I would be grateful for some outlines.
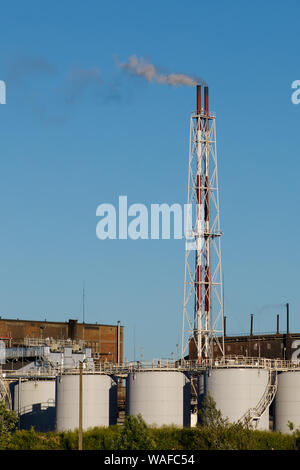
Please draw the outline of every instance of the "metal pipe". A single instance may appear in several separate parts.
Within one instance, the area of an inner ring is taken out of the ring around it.
[[[250,336],[253,336],[253,314],[251,314],[251,318],[250,329]]]
[[[118,321],[117,326],[118,324],[117,329],[117,363],[119,366],[120,362],[120,337],[121,339],[120,330],[120,321]]]
[[[277,333],[275,334],[279,335],[279,316],[277,313]]]
[[[201,153],[202,155],[201,146],[201,100],[201,86],[197,84],[197,95],[196,99],[197,115],[198,115],[197,122],[197,186],[196,190],[197,202],[197,231],[201,231],[201,204],[202,200],[201,187],[202,182],[201,175]],[[200,237],[197,240],[197,249],[195,263],[196,261],[196,284],[195,286],[196,298],[197,330],[196,335],[197,357],[201,357],[202,344],[202,340],[200,331],[202,327],[201,322],[202,288],[201,255],[202,257],[201,248],[199,245]]]
[[[226,318],[228,317],[224,316],[224,338],[226,335]]]
[[[20,430],[21,422],[20,424],[21,414],[21,409],[20,405],[21,401],[21,383],[22,381],[20,377],[18,380],[18,419],[19,417],[18,426]]]
[[[197,114],[198,116],[201,112],[201,86],[199,85],[198,84],[196,89],[197,93]]]
[[[208,88],[206,85],[204,88],[204,97],[205,115],[208,115],[209,111],[208,96]]]
[[[209,109],[208,100],[208,88],[207,85],[204,89],[204,96],[205,116],[206,114],[205,123],[205,184],[204,207],[204,211],[205,229],[206,233],[210,233],[210,212],[209,201],[210,197],[209,178],[209,126],[208,113]],[[205,329],[208,330],[210,326],[208,323],[209,319],[210,307],[210,242],[209,237],[205,236],[204,244],[205,258],[205,269],[204,267],[205,274],[204,278],[205,286],[205,294],[204,298],[205,308]]]
[[[289,334],[289,303],[286,303],[286,307],[287,321],[287,327],[286,334]]]

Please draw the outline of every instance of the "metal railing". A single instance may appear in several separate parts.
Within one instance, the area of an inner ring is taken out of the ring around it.
[[[200,116],[203,117],[211,117],[215,118],[216,116],[216,112],[212,111],[207,112],[204,108],[201,108],[200,113]],[[194,117],[199,116],[199,113],[198,115],[197,111],[195,111],[191,113]]]
[[[238,422],[242,422],[241,423],[249,421],[249,423],[255,422],[260,419],[263,414],[271,404],[275,396],[277,389],[278,382],[277,377],[277,372],[269,368],[269,373],[267,386],[261,398],[255,407],[249,409]]]
[[[204,359],[200,361],[176,360],[156,360],[149,362],[128,362],[117,364],[105,361],[98,363],[83,363],[83,372],[86,374],[104,374],[111,375],[126,376],[130,373],[152,371],[171,371],[188,372],[192,374],[196,374],[207,369],[226,368],[259,368],[268,370],[285,371],[291,370],[296,371],[300,371],[300,365],[287,360],[262,358],[258,357],[248,357],[235,355],[231,355],[216,359]],[[42,364],[37,368],[23,372],[16,370],[5,371],[6,376],[26,376],[30,377],[39,376],[54,376],[64,374],[78,374],[78,367],[71,368],[50,363],[46,366]]]
[[[24,340],[24,346],[47,346],[59,348],[70,347],[75,348],[80,348],[81,349],[85,347],[87,343],[83,340],[77,340],[79,341],[68,339],[55,339],[51,337],[43,338],[25,337]]]
[[[48,408],[52,408],[55,407],[55,399],[48,399],[47,401],[39,403],[33,403],[26,405],[22,407],[18,411],[18,415],[23,415],[28,413],[37,412],[48,410]]]
[[[104,362],[93,365],[89,370],[83,369],[83,373],[96,373],[122,375],[126,375],[135,372],[158,371],[178,371],[196,373],[211,368],[260,368],[268,370],[300,370],[300,364],[296,364],[292,362],[279,359],[274,359],[237,356],[228,356],[214,360],[210,359],[205,359],[201,361],[181,361],[159,360],[148,362],[131,362],[119,364],[115,364],[110,362]],[[67,370],[61,370],[61,373],[66,373],[71,374],[78,373],[78,369],[69,369]]]

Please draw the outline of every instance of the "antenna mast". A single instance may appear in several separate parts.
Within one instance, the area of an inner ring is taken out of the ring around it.
[[[82,300],[82,309],[83,319],[83,323],[85,323],[85,282],[83,282]]]

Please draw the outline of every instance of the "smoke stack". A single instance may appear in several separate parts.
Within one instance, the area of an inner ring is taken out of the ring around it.
[[[197,114],[198,116],[201,112],[201,86],[199,85],[197,85]]]
[[[117,364],[120,364],[120,356],[121,338],[121,330],[120,321],[118,321],[117,324]]]
[[[250,329],[250,336],[253,336],[253,314],[251,314],[251,318]]]
[[[289,334],[289,303],[286,304],[287,321],[287,325],[286,334]]]
[[[223,329],[224,333],[224,338],[226,335],[226,316],[224,316],[224,325]]]
[[[209,111],[208,96],[208,88],[206,85],[204,88],[204,103],[205,115],[208,115]]]
[[[277,313],[277,333],[275,334],[279,335],[279,316]]]

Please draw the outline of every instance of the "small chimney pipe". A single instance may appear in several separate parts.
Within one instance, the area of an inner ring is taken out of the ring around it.
[[[286,303],[286,307],[287,321],[287,326],[286,333],[288,336],[289,332],[289,303]]]
[[[277,313],[277,335],[279,335],[279,316]]]
[[[197,114],[198,116],[201,112],[201,85],[197,85]]]
[[[208,115],[209,110],[208,93],[208,88],[206,85],[204,88],[204,104],[205,114]]]
[[[118,321],[117,324],[117,364],[120,364],[120,357],[121,339],[121,330],[120,321]]]
[[[224,338],[226,335],[226,316],[224,316],[224,324],[223,328],[224,332]]]
[[[251,314],[251,318],[250,329],[250,336],[253,336],[253,314]]]

